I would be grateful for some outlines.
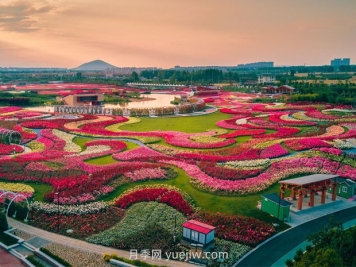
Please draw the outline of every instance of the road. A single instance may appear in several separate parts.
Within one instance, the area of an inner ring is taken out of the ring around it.
[[[129,251],[115,249],[113,248],[97,245],[80,240],[60,235],[37,228],[15,220],[9,217],[8,216],[8,221],[11,226],[24,232],[26,232],[32,235],[37,236],[52,242],[79,249],[102,255],[105,253],[114,253],[122,257],[129,259],[130,255]],[[155,259],[148,258],[144,261],[151,264],[162,265],[172,267],[190,267],[195,266],[185,262],[171,261]],[[137,258],[140,260],[140,257]]]
[[[346,222],[352,220],[356,218],[356,207],[352,207],[327,215],[323,216],[300,225],[292,228],[282,233],[275,237],[256,249],[250,254],[234,266],[255,267],[267,267],[271,266],[286,254],[301,243],[304,242],[311,233],[314,233],[322,229],[329,221],[330,216],[334,217],[336,221],[341,222]]]

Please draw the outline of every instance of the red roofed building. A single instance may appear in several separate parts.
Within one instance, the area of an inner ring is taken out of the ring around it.
[[[194,220],[189,220],[182,225],[183,227],[183,240],[190,243],[202,244],[204,246],[211,244],[214,240],[215,231],[216,227],[207,224]]]

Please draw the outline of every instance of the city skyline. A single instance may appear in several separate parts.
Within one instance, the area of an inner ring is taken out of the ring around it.
[[[351,58],[351,63],[356,56],[353,46],[356,42],[355,21],[352,13],[356,6],[356,2],[344,0],[338,1],[329,0],[288,2],[280,0],[271,0],[263,2],[255,0],[192,1],[184,0],[177,2],[162,0],[136,0],[130,1],[114,0],[78,0],[74,1],[64,0],[2,0],[0,6],[0,67],[56,67],[73,68],[98,58],[118,67],[154,67],[171,68],[176,65],[185,66],[232,66],[246,63],[264,61],[274,61],[276,66],[283,65],[330,65],[330,60],[337,58]]]

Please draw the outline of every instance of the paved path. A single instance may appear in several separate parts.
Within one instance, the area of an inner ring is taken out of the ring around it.
[[[300,224],[277,235],[258,247],[235,265],[233,266],[247,266],[252,267],[267,266],[271,266],[286,254],[306,240],[307,236],[322,229],[322,227],[328,223],[331,213],[315,219],[311,219],[310,221]],[[356,206],[333,212],[332,214],[336,221],[345,222],[350,221],[356,218]]]
[[[55,243],[61,244],[69,247],[73,247],[79,249],[102,255],[105,253],[115,253],[119,256],[129,259],[131,254],[127,251],[115,249],[108,247],[93,244],[80,240],[60,235],[37,228],[34,227],[15,220],[11,218],[8,218],[9,224],[13,227],[20,230],[35,236],[37,236]],[[172,261],[168,261],[164,259],[160,260],[157,259],[153,260],[148,257],[145,261],[151,264],[162,265],[172,267],[191,267],[194,266],[185,262]],[[140,257],[137,258],[140,260]]]
[[[0,266],[3,267],[24,267],[27,265],[25,265],[17,258],[5,250],[1,248],[0,249]]]

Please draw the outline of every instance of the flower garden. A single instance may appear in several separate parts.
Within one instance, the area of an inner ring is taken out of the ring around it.
[[[256,104],[239,100],[239,94],[222,93],[218,96],[206,98],[208,103],[217,107],[219,111],[204,116],[147,118],[82,114],[70,119],[41,116],[41,113],[14,107],[0,107],[0,126],[21,132],[25,145],[0,143],[0,189],[20,192],[33,199],[29,218],[32,225],[55,232],[59,229],[61,234],[68,235],[95,243],[122,249],[134,249],[157,248],[166,251],[173,251],[174,218],[177,218],[178,240],[182,237],[182,223],[192,218],[216,226],[217,247],[229,250],[235,261],[252,248],[275,234],[277,230],[272,225],[272,218],[255,208],[262,193],[277,192],[279,180],[302,175],[316,173],[331,173],[356,181],[356,155],[347,151],[354,148],[356,135],[356,112],[346,116],[329,115],[330,110],[343,108],[322,104],[307,105],[289,104]],[[67,229],[73,229],[69,235]]]

